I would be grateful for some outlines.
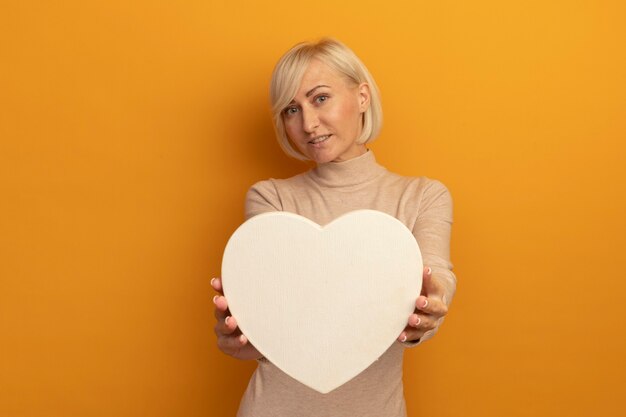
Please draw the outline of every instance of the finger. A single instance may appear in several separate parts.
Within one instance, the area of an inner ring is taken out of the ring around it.
[[[216,308],[214,310],[214,315],[215,317],[218,321],[223,320],[224,320],[227,315],[228,315],[227,312],[222,311]]]
[[[424,332],[434,329],[437,325],[438,318],[430,315],[423,315],[413,314],[409,317],[408,324],[410,330],[411,328],[420,330]]]
[[[228,308],[224,308],[225,304],[227,307],[227,304],[225,300],[220,300],[220,298],[224,298],[225,297],[221,296],[216,295],[213,299],[213,301],[215,305],[214,314],[215,318],[219,321],[224,320],[226,316],[230,315],[230,310],[229,312]]]
[[[226,353],[231,354],[235,353],[248,343],[247,338],[243,334],[238,336],[224,336],[218,337],[218,347]]]
[[[228,308],[228,303],[225,297],[221,295],[218,295],[213,297],[213,301],[217,309],[221,311],[226,311]]]
[[[421,295],[428,296],[436,296],[440,298],[444,295],[445,289],[443,285],[433,276],[431,267],[428,267],[424,269],[422,286]]]
[[[226,316],[223,320],[219,320],[215,327],[217,333],[224,335],[230,335],[234,333],[238,328],[237,322],[235,318],[231,316]]]
[[[421,312],[439,317],[442,317],[446,315],[448,311],[448,306],[439,298],[435,296],[427,297],[421,295],[416,301],[416,308]]]
[[[210,283],[213,289],[223,295],[223,290],[221,280],[220,278],[212,278]]]
[[[418,340],[423,336],[425,332],[421,330],[413,329],[407,327],[400,335],[397,340],[400,342],[413,342]]]

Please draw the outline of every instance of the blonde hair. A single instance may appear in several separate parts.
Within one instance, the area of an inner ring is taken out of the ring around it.
[[[382,110],[379,90],[373,78],[366,67],[351,49],[342,43],[332,38],[324,38],[316,42],[305,42],[295,45],[280,58],[274,69],[270,85],[270,94],[271,108],[277,139],[279,144],[286,154],[300,160],[308,159],[293,146],[286,133],[283,118],[283,111],[294,99],[306,69],[313,59],[318,59],[349,79],[357,85],[365,82],[369,85],[370,95],[370,103],[368,109],[364,112],[361,136],[357,139],[357,143],[364,144],[373,141],[378,135],[382,126]]]

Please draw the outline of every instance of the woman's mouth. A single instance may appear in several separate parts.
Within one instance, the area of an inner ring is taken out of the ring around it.
[[[323,142],[327,140],[332,135],[328,134],[330,135],[325,135],[319,136],[308,142],[311,144],[315,145]]]

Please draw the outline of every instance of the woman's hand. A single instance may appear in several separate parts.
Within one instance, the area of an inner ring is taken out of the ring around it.
[[[421,295],[417,298],[415,312],[409,316],[407,327],[403,331],[397,339],[401,342],[413,342],[419,340],[426,332],[435,328],[438,324],[440,319],[447,314],[448,308],[445,302],[444,287],[434,279],[432,277],[432,271],[430,267],[425,267],[423,273],[423,281]]]
[[[230,315],[226,298],[224,297],[220,278],[212,278],[211,285],[219,294],[214,297],[213,301],[215,305],[215,315],[217,322],[214,329],[217,336],[217,343],[220,350],[226,354],[242,360],[254,359],[258,359],[262,357],[255,347],[251,345],[245,335],[242,334],[237,325],[236,319]]]

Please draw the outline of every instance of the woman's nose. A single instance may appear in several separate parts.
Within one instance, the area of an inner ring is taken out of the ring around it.
[[[313,109],[303,109],[302,112],[303,122],[303,126],[304,130],[308,133],[313,133],[319,126],[319,120],[317,112]]]

